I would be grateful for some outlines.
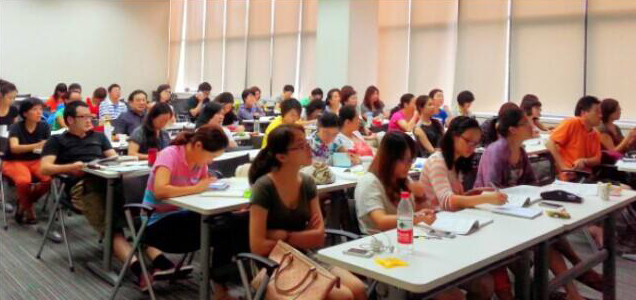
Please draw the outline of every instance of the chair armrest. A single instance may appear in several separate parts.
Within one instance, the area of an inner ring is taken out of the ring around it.
[[[279,267],[278,263],[270,259],[256,254],[244,252],[245,253],[240,253],[235,256],[234,260],[241,260],[252,261],[256,263],[260,267],[264,267],[268,275],[271,276],[275,270]]]
[[[347,241],[355,240],[360,238],[361,236],[351,232],[337,229],[325,229],[325,234],[328,236],[339,237],[343,237],[347,239]]]

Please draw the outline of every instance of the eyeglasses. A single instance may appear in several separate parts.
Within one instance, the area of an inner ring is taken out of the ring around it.
[[[479,145],[480,141],[472,141],[469,139],[463,136],[460,136],[460,138],[466,142],[469,147],[477,147]]]
[[[288,148],[287,150],[288,152],[291,151],[302,150],[306,150],[310,148],[309,142],[305,141],[301,144],[297,146]]]

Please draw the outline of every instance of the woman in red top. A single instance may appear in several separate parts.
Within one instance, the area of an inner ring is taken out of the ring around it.
[[[87,98],[86,102],[89,108],[89,110],[93,118],[98,118],[99,114],[99,107],[101,103],[107,96],[107,90],[103,87],[99,87],[94,90],[92,98]],[[103,132],[103,125],[100,121],[100,124],[94,127],[93,130],[99,132]]]
[[[55,113],[57,109],[59,104],[64,104],[63,100],[66,96],[68,89],[67,90],[67,85],[64,83],[58,83],[55,88],[53,95],[49,97],[45,104],[49,109],[51,113]]]

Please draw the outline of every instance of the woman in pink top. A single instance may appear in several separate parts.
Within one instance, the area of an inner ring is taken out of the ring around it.
[[[389,122],[388,131],[399,130],[405,132],[411,132],[414,128],[417,123],[419,118],[419,114],[416,110],[415,99],[415,95],[408,93],[403,95],[400,99],[400,103],[397,108],[400,109],[392,115]]]
[[[194,132],[183,132],[173,141],[171,146],[164,149],[159,153],[150,175],[143,203],[155,208],[155,213],[151,216],[145,235],[145,240],[150,244],[171,253],[184,253],[199,249],[200,245],[200,214],[182,209],[163,201],[170,198],[201,193],[209,189],[210,183],[217,181],[215,177],[208,174],[208,166],[214,159],[222,154],[228,145],[228,139],[220,126],[208,125],[199,128]],[[211,235],[212,247],[214,247],[212,278],[215,284],[214,299],[223,299],[227,296],[225,287],[219,284],[228,281],[227,274],[222,274],[225,267],[233,267],[231,259],[234,254],[247,249],[247,224],[242,224],[232,219],[228,219],[227,225],[213,227]],[[246,232],[238,232],[241,225]]]

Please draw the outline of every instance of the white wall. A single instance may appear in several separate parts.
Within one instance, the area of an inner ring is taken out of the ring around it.
[[[122,86],[122,92],[125,97],[134,89],[140,88],[149,92],[160,84],[168,82],[168,44],[169,0],[1,0],[0,5],[0,77],[15,83],[21,93],[28,93],[44,96],[50,95],[58,82],[77,82],[82,85],[84,97],[90,95],[95,88],[117,82]]]

